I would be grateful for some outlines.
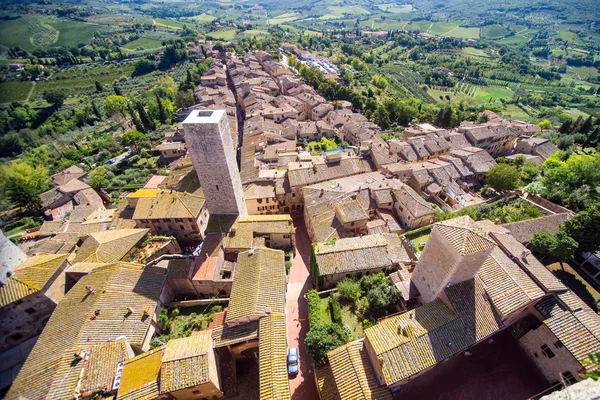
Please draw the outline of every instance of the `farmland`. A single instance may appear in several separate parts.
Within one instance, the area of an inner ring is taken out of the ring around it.
[[[28,81],[10,81],[6,82],[0,82],[0,104],[8,103],[16,101],[22,101],[26,100],[28,94],[32,87],[33,83]]]
[[[503,38],[511,32],[503,26],[496,24],[492,25],[487,25],[481,28],[481,36],[484,38],[494,39],[499,38]]]
[[[122,46],[124,49],[131,50],[139,50],[154,49],[162,47],[162,42],[158,40],[149,38],[142,37],[126,44]]]

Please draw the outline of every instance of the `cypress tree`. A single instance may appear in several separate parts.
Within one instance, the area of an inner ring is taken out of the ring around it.
[[[150,117],[142,104],[138,101],[137,103],[136,101],[136,107],[139,114],[140,119],[146,131],[152,131],[156,129],[156,126],[154,122]]]
[[[128,106],[128,111],[131,117],[132,121],[136,127],[137,130],[143,133],[146,133],[146,130],[139,117],[137,113],[133,107],[131,103],[129,103]]]
[[[158,94],[156,94],[156,98],[158,106],[159,118],[159,119],[161,123],[165,123],[166,122],[168,117],[167,114],[166,110],[162,101]]]

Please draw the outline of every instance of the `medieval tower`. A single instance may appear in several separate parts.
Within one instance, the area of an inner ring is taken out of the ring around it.
[[[419,291],[423,303],[427,303],[436,299],[447,287],[473,278],[495,247],[495,243],[483,235],[473,220],[468,215],[434,224],[431,234],[414,270],[411,280]]]
[[[191,156],[192,162],[198,176],[207,204],[210,214],[221,215],[247,215],[246,205],[243,196],[243,190],[239,171],[237,166],[234,147],[232,142],[228,120],[224,110],[194,110],[183,122],[185,140]]]

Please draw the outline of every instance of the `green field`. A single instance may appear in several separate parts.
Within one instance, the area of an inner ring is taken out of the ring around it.
[[[506,105],[504,109],[501,114],[506,118],[519,120],[526,121],[530,119],[530,116],[518,106],[516,105]]]
[[[516,36],[511,36],[498,40],[497,43],[499,43],[509,45],[521,45],[526,43],[529,42],[529,38],[519,35],[514,35]]]
[[[409,4],[405,4],[401,5],[401,4],[390,3],[388,4],[382,4],[378,5],[378,8],[382,10],[387,12],[400,14],[409,13],[413,11],[413,6]]]
[[[107,67],[103,66],[96,69],[90,68],[87,72],[83,70],[77,70],[74,75],[69,76],[65,75],[61,76],[63,79],[46,80],[37,82],[33,92],[32,97],[40,96],[46,90],[61,89],[66,91],[68,95],[78,96],[82,94],[87,90],[94,89],[96,80],[103,85],[111,84],[115,79],[119,79],[122,76],[130,76],[133,71],[133,65],[126,65],[119,68],[106,69]],[[98,75],[90,75],[95,72]],[[69,72],[67,70],[65,74]]]
[[[598,70],[594,67],[573,67],[569,66],[567,70],[579,79],[584,80],[591,77],[595,77],[599,75],[599,74]]]
[[[26,50],[32,50],[36,48],[43,48],[59,46],[76,46],[81,43],[86,44],[92,40],[94,32],[100,29],[101,26],[72,21],[53,19],[36,16],[25,16],[19,19],[0,22],[0,44],[7,47],[20,47]]]
[[[142,50],[150,49],[154,49],[162,47],[162,42],[158,40],[143,37],[133,41],[122,46],[122,48],[129,50],[133,50],[144,49]]]
[[[191,19],[196,22],[201,23],[210,23],[216,19],[214,16],[204,13],[201,14],[193,17]]]
[[[511,32],[503,26],[496,24],[492,25],[486,25],[481,28],[481,37],[490,39],[503,38]]]
[[[207,36],[211,36],[217,39],[228,40],[232,40],[236,34],[236,30],[230,29],[226,30],[221,30],[213,32],[207,34]]]
[[[269,23],[273,25],[284,24],[284,23],[293,21],[299,18],[300,17],[298,13],[294,12],[288,12],[290,13],[285,13],[269,19]]]
[[[182,29],[184,24],[185,26],[185,22],[178,21],[173,19],[166,19],[156,18],[155,20],[154,18],[155,25],[159,27],[163,27],[171,29]]]
[[[578,37],[576,33],[571,32],[564,30],[559,30],[558,33],[557,38],[558,38],[564,41],[567,41],[572,44],[577,44],[581,45],[585,43]]]
[[[477,87],[475,95],[475,99],[481,102],[493,102],[500,98],[512,98],[513,94],[511,90],[506,88],[492,87],[481,87]]]
[[[251,30],[247,30],[242,33],[243,36],[266,36],[270,34],[266,31],[258,29],[253,29]]]
[[[453,21],[450,21],[446,22],[434,22],[429,31],[432,34],[444,36],[446,33],[451,31],[459,26],[459,22]]]
[[[467,56],[484,57],[489,58],[489,55],[482,50],[471,47],[467,47],[462,49],[462,53]]]
[[[350,15],[354,16],[359,15],[365,15],[370,14],[369,12],[360,6],[327,6],[328,13],[318,18],[319,19],[335,19],[344,17],[346,15]]]
[[[28,94],[33,84],[32,82],[28,81],[9,81],[0,83],[0,103],[8,103],[16,101],[22,101],[26,100]]]
[[[412,21],[405,26],[405,29],[410,31],[414,31],[427,32],[430,27],[433,24],[429,21],[424,20],[420,21]]]
[[[34,47],[29,39],[32,34],[31,30],[19,19],[14,20],[0,21],[0,44],[6,47],[20,47],[27,50],[35,48]]]
[[[445,34],[444,36],[453,37],[460,37],[464,39],[478,39],[480,36],[480,32],[479,28],[468,28],[462,27],[458,27],[453,29]]]

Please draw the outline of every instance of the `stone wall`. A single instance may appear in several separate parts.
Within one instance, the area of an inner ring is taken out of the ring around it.
[[[526,353],[538,367],[546,378],[551,383],[562,380],[561,373],[569,372],[579,380],[579,374],[582,369],[580,364],[552,333],[548,327],[542,324],[539,328],[533,330],[524,335],[519,341]],[[554,355],[552,359],[543,353],[541,348],[542,344],[548,346]]]

